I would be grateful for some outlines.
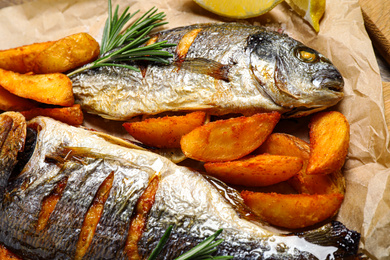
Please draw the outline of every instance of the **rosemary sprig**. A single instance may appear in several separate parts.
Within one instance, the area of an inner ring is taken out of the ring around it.
[[[224,241],[221,239],[214,241],[218,235],[222,232],[222,228],[212,235],[197,245],[187,252],[175,259],[176,260],[217,260],[233,259],[233,256],[211,256],[217,249],[216,247]],[[166,230],[158,244],[149,257],[148,260],[152,260],[156,259],[158,255],[161,251],[164,245],[168,239],[172,229],[172,226],[169,226],[167,230]]]
[[[144,60],[168,64],[167,58],[173,56],[168,52],[161,49],[175,45],[173,44],[167,44],[166,41],[158,42],[144,46],[140,46],[145,43],[150,39],[147,35],[156,27],[166,24],[168,22],[160,22],[166,17],[163,12],[157,13],[157,9],[153,7],[133,23],[121,34],[124,27],[139,10],[132,14],[128,12],[129,8],[128,6],[119,17],[118,13],[119,5],[112,14],[112,9],[111,0],[108,0],[108,15],[103,32],[99,59],[67,74],[67,76],[71,76],[82,71],[103,66],[112,66],[123,67],[137,71],[140,71],[137,67],[117,62],[127,61]]]

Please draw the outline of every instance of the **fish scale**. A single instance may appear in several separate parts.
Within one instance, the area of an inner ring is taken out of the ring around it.
[[[146,187],[149,180],[149,176],[139,169],[134,167],[129,167],[129,169],[125,171],[121,170],[121,166],[115,173],[114,183],[109,196],[105,204],[103,213],[96,229],[94,237],[85,258],[88,259],[94,259],[99,258],[108,259],[113,256],[116,256],[116,259],[121,259],[124,257],[121,249],[123,248],[128,232],[129,224],[133,211],[135,205],[142,192]],[[129,188],[126,184],[126,180],[133,182]],[[121,202],[117,201],[121,198],[124,198]]]
[[[129,224],[133,217],[138,200],[154,177],[159,176],[159,182],[150,211],[144,212],[147,217],[138,245],[138,252],[143,258],[147,258],[167,228],[173,224],[172,234],[158,259],[171,259],[186,251],[219,229],[224,229],[220,236],[224,241],[217,249],[217,255],[229,254],[239,259],[314,259],[338,258],[343,259],[357,254],[360,236],[357,232],[349,230],[339,222],[332,222],[312,231],[293,234],[282,234],[272,230],[249,212],[238,192],[222,183],[189,168],[176,165],[167,159],[156,154],[122,145],[114,138],[81,128],[73,127],[45,117],[38,117],[28,122],[27,126],[37,130],[36,141],[31,158],[19,172],[15,172],[8,184],[0,208],[0,243],[25,259],[74,259],[76,244],[85,215],[103,181],[113,172],[114,180],[95,234],[86,254],[83,259],[127,259],[124,243],[128,236]],[[49,219],[46,228],[41,231],[35,229],[42,202],[58,181],[69,175],[65,189]]]
[[[224,115],[232,113],[250,115],[261,112],[278,111],[285,117],[297,117],[304,116],[337,104],[343,97],[343,78],[335,66],[323,55],[286,35],[263,27],[234,23],[200,24],[162,31],[151,37],[159,41],[165,41],[178,46],[165,49],[174,56],[168,59],[168,65],[143,61],[127,62],[132,66],[140,68],[141,72],[126,68],[109,66],[86,70],[71,76],[75,101],[80,104],[85,111],[113,120],[125,121],[139,115],[154,115],[166,112],[182,112],[197,110],[202,110],[215,115]]]
[[[90,205],[99,186],[108,175],[103,169],[97,169],[101,164],[100,160],[89,163],[89,169],[81,166],[79,171],[72,170],[71,174],[69,177],[67,185],[62,196],[55,209],[51,215],[47,225],[47,230],[43,230],[47,236],[42,235],[43,239],[43,243],[39,246],[53,250],[53,257],[60,259],[65,257],[69,257],[74,255],[76,249],[76,245],[84,218],[85,215]]]

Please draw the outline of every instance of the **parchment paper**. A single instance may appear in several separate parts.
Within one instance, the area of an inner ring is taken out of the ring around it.
[[[243,21],[263,25],[270,25],[282,29],[291,36],[318,50],[330,59],[340,71],[345,80],[345,98],[335,109],[341,111],[347,118],[351,126],[351,138],[349,154],[344,170],[347,184],[346,196],[337,218],[349,228],[362,233],[361,248],[373,259],[390,259],[390,157],[387,128],[385,122],[381,81],[378,67],[372,46],[365,30],[360,8],[357,0],[327,0],[326,13],[320,24],[320,31],[317,35],[309,24],[290,10],[286,3],[280,4],[268,14]],[[88,32],[100,42],[102,31],[107,14],[107,1],[85,0],[80,1],[70,0],[41,0],[4,8],[0,10],[0,49],[4,49],[42,41],[54,40],[76,32]],[[141,0],[119,1],[113,1],[113,6],[119,4],[122,10],[129,5],[132,12],[140,9],[142,13],[155,6],[166,13],[169,24],[164,27],[167,28],[205,22],[232,21],[207,12],[190,0],[157,0],[147,1]],[[92,116],[87,116],[86,124],[101,130],[119,135],[125,134],[120,124],[101,120]],[[287,121],[284,125],[285,129],[293,131],[302,125]]]

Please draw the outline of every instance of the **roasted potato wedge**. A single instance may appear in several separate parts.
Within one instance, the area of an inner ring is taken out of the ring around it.
[[[266,193],[246,191],[242,191],[241,194],[246,205],[257,215],[270,224],[281,227],[294,229],[307,227],[327,219],[335,215],[340,207],[344,197],[343,195],[338,193],[328,194],[316,194],[312,195],[306,194],[288,194]]]
[[[181,137],[204,123],[206,113],[199,111],[182,116],[168,116],[157,118],[151,118],[138,122],[124,123],[123,125],[127,131],[131,135],[136,139],[149,146],[161,148],[180,148],[180,141]]]
[[[26,111],[19,112],[25,116],[26,120],[30,120],[35,117],[40,116],[46,116],[60,121],[66,123],[70,125],[81,125],[83,122],[83,117],[84,119],[83,113],[79,104],[76,104],[70,107],[52,108],[36,108]]]
[[[182,137],[180,144],[183,152],[187,157],[201,161],[209,161],[213,162],[235,160],[249,154],[262,144],[264,141],[273,130],[280,118],[280,114],[276,112],[271,113],[263,113],[254,115],[250,117],[241,117],[215,121],[199,127]]]
[[[296,156],[301,158],[303,161],[303,166],[299,173],[288,180],[289,183],[294,189],[300,193],[309,194],[318,194],[339,193],[344,194],[345,190],[345,180],[340,171],[337,171],[328,175],[310,175],[306,174],[306,169],[310,154],[310,147],[308,143],[297,137],[283,133],[272,133],[267,139],[256,151],[256,153],[266,153],[278,155]]]
[[[25,73],[32,72],[34,68],[34,60],[38,54],[39,54],[50,46],[54,44],[54,41],[50,41],[48,42],[36,43],[15,48],[0,51],[0,68],[6,70],[12,71],[20,73]]]
[[[292,135],[283,133],[272,133],[264,142],[257,150],[256,148],[255,154],[260,154],[265,153],[277,155],[295,156],[301,158],[306,161],[308,161],[310,153],[310,147],[308,143],[301,139]]]
[[[37,55],[34,60],[34,73],[48,73],[63,72],[74,69],[92,61],[98,57],[100,50],[99,44],[93,37],[86,33],[77,33],[60,39]]]
[[[42,103],[65,106],[70,106],[74,104],[74,100],[71,80],[65,75],[60,73],[44,74],[40,75],[32,74],[21,74],[14,72],[0,69],[0,86],[12,93],[20,97],[31,99]]]
[[[3,260],[23,260],[17,256],[7,249],[7,248],[0,244],[0,259]]]
[[[290,185],[294,187],[299,193],[310,194],[327,194],[336,193],[345,194],[345,180],[344,176],[340,170],[330,174],[322,175],[323,174],[315,175],[309,175],[304,172],[300,173],[289,180]]]
[[[0,88],[0,110],[7,111],[21,111],[31,109],[37,106],[35,103],[27,99],[23,98],[22,98],[11,93],[5,89],[1,87]]]
[[[309,123],[310,133],[310,156],[307,168],[307,174],[329,174],[337,171],[341,169],[345,161],[348,151],[350,136],[350,127],[348,122],[344,115],[336,111],[331,111],[327,112],[321,112],[314,115]]]
[[[238,160],[225,162],[208,162],[204,164],[205,169],[207,173],[229,184],[242,185],[250,187],[266,186],[278,183],[287,180],[299,172],[303,164],[303,160],[297,157],[276,155],[263,154],[261,155],[253,156],[246,158],[245,157]]]

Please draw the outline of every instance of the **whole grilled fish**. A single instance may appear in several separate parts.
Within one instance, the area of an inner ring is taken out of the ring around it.
[[[11,154],[7,170],[1,172],[2,198],[0,206],[0,243],[24,259],[146,259],[170,225],[175,226],[158,259],[174,259],[219,229],[224,229],[220,238],[224,239],[215,255],[230,255],[238,259],[345,259],[356,254],[360,237],[359,233],[346,229],[340,222],[333,222],[315,230],[293,234],[276,234],[266,225],[258,221],[244,204],[238,192],[218,181],[185,167],[177,165],[164,158],[153,153],[133,148],[125,142],[97,132],[69,126],[49,118],[38,117],[24,124],[20,124],[15,113],[2,116],[12,119],[16,129],[20,129],[19,134],[1,134],[1,151],[9,149],[15,141],[24,138],[23,130],[27,132],[23,152]],[[8,156],[1,152],[2,163]]]
[[[71,77],[76,102],[81,104],[84,110],[113,120],[125,120],[138,115],[150,115],[170,111],[204,110],[217,115],[233,113],[248,115],[260,112],[278,111],[286,117],[300,117],[333,106],[343,98],[343,80],[338,70],[321,54],[284,34],[268,30],[262,27],[231,23],[225,24],[202,24],[161,31],[151,38],[151,42],[165,40],[178,46],[165,49],[173,54],[169,65],[138,63],[131,64],[140,68],[141,72],[118,67],[103,67],[86,71]]]

